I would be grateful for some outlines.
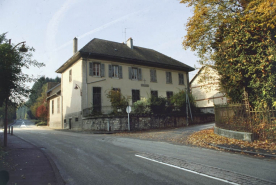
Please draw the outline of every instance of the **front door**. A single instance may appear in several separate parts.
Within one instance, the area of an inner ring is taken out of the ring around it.
[[[101,111],[101,87],[93,87],[93,113],[100,113]]]

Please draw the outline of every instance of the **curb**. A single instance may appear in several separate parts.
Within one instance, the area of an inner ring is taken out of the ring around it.
[[[269,154],[263,153],[259,153],[245,150],[241,150],[232,148],[224,147],[212,144],[208,144],[211,146],[212,146],[222,149],[231,151],[235,152],[246,153],[252,155],[261,155],[267,157],[272,157],[276,158],[276,155]]]

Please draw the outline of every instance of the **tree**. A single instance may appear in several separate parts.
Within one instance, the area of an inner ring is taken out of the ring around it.
[[[276,49],[275,27],[276,25],[276,3],[272,0],[226,0],[222,1],[212,0],[182,0],[181,3],[186,3],[194,8],[194,13],[193,17],[189,19],[187,26],[187,34],[183,42],[185,49],[190,48],[198,53],[201,65],[207,65],[217,70],[220,76],[220,85],[227,95],[234,101],[242,101],[242,94],[244,90],[249,94],[249,102],[254,108],[261,107],[271,106],[276,99]]]
[[[35,101],[30,108],[32,115],[33,115],[37,118],[42,119],[40,120],[45,120],[47,119],[44,119],[48,117],[44,117],[43,111],[46,110],[47,104],[46,97],[47,99],[47,84],[44,84],[41,89],[41,91],[40,95]],[[45,109],[44,109],[41,107],[45,107]],[[38,111],[39,106],[40,108]],[[39,110],[39,114],[38,112]]]
[[[1,83],[0,90],[0,104],[5,103],[5,112],[4,135],[4,146],[7,146],[7,122],[8,122],[7,118],[8,106],[9,102],[18,103],[22,103],[28,96],[31,91],[26,87],[25,82],[32,82],[37,80],[33,77],[23,73],[22,70],[23,67],[28,68],[31,66],[40,67],[44,66],[44,64],[31,59],[32,55],[32,52],[34,52],[34,48],[27,47],[27,49],[22,47],[18,50],[17,46],[23,43],[23,47],[25,42],[21,42],[14,46],[9,42],[7,41],[6,36],[5,38],[6,33],[0,35],[0,85]],[[27,53],[19,52],[23,51]]]
[[[41,105],[37,108],[36,113],[36,117],[40,118],[40,120],[46,121],[47,119],[47,107],[46,109],[45,105]]]
[[[28,68],[31,66],[40,67],[44,66],[44,64],[40,63],[35,60],[31,59],[32,55],[32,52],[35,52],[34,48],[27,47],[29,51],[25,53],[20,52],[14,45],[9,44],[6,38],[6,33],[0,35],[0,85],[1,83],[0,90],[0,97],[2,102],[8,97],[12,102],[20,103],[24,101],[24,97],[26,99],[31,91],[26,87],[25,82],[32,82],[36,81],[36,78],[23,73],[22,70],[23,67]]]

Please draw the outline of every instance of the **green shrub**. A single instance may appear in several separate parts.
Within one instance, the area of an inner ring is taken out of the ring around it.
[[[113,111],[114,114],[117,114],[119,109],[122,113],[126,113],[126,108],[128,105],[128,101],[129,99],[125,96],[123,96],[121,92],[116,90],[111,90],[107,93],[106,97],[110,99],[111,104]]]
[[[156,97],[154,96],[150,98],[149,101],[150,106],[152,113],[157,114],[162,114],[166,112],[166,109],[167,99],[163,97]]]
[[[170,100],[170,102],[174,105],[175,105],[176,108],[180,110],[180,112],[185,113],[186,113],[186,92],[183,90],[180,91],[172,96]],[[190,105],[192,112],[198,112],[198,110],[196,106],[195,99],[191,93],[188,94]]]
[[[143,100],[140,100],[134,103],[133,106],[133,112],[137,114],[147,114],[151,112],[151,111],[149,107],[149,101],[145,99],[141,99]]]

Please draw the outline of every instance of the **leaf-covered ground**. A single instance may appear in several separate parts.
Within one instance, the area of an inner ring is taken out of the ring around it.
[[[137,138],[141,139],[168,142],[175,144],[186,145],[191,145],[219,150],[222,150],[221,147],[225,147],[229,148],[238,149],[244,151],[249,151],[258,153],[262,153],[276,155],[276,142],[270,142],[260,141],[248,142],[234,139],[221,136],[214,133],[214,129],[208,129],[192,133],[193,132],[186,131],[180,132],[176,132],[177,129],[169,129],[167,130],[157,130],[145,131],[125,133],[116,133],[115,136],[126,137]]]
[[[187,138],[187,143],[193,145],[209,148],[219,149],[215,146],[220,146],[224,147],[237,149],[255,152],[258,153],[266,153],[274,155],[276,155],[276,143],[274,142],[262,141],[258,141],[250,142],[234,139],[221,136],[214,133],[214,129],[208,129],[197,132],[196,132],[191,135]]]

